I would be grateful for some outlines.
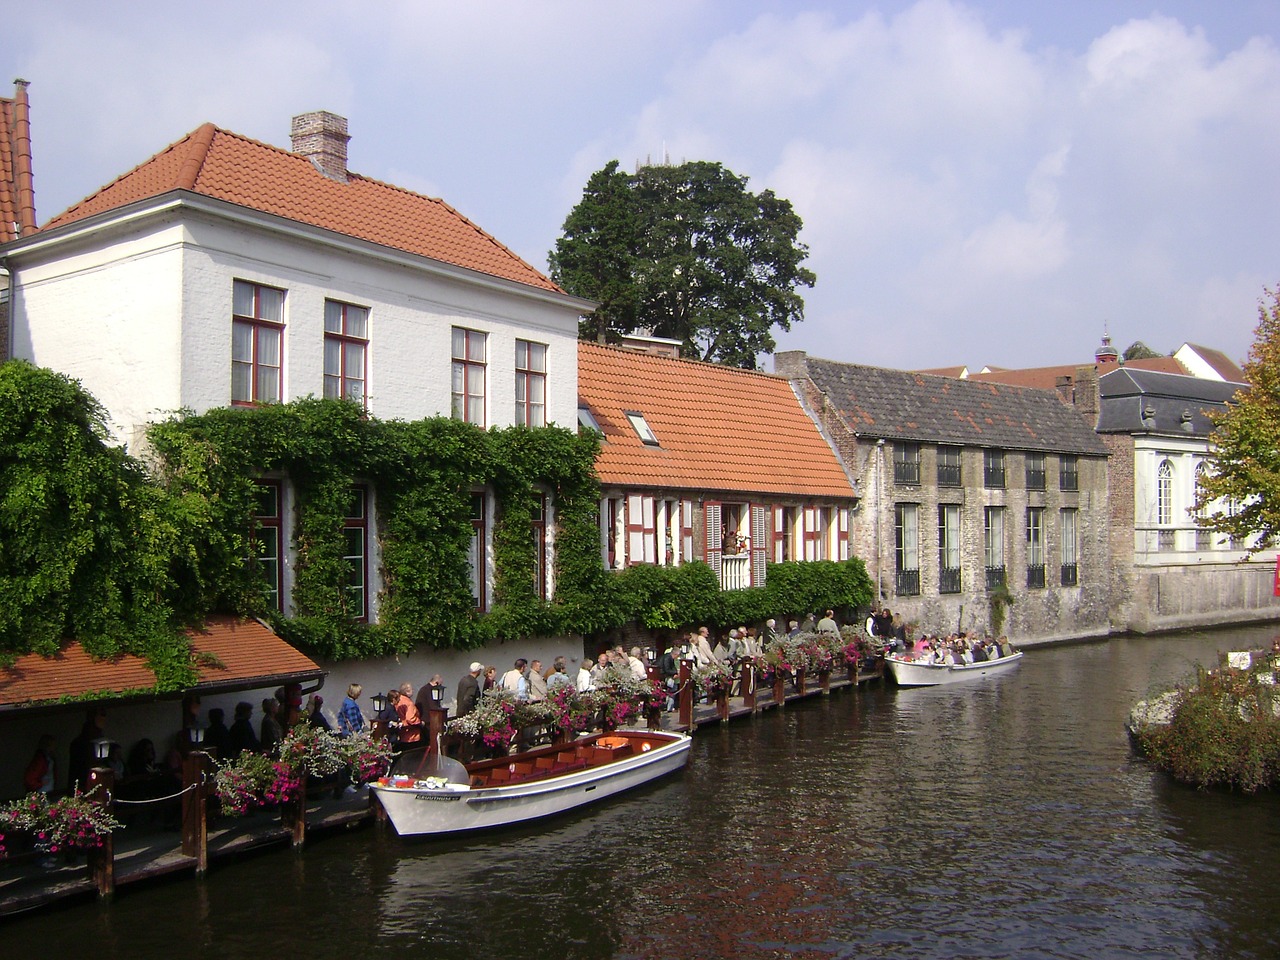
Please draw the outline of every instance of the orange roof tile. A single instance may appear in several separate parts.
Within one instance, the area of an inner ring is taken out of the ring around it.
[[[1078,364],[1016,369],[992,368],[987,373],[971,373],[967,379],[1043,389],[1055,389],[1061,376],[1074,380],[1075,372],[1079,367],[1093,365],[1087,362]],[[1173,357],[1157,357],[1124,361],[1123,366],[1138,369],[1186,375],[1186,369]],[[1109,365],[1106,369],[1099,369],[1100,373],[1119,368],[1115,365]]]
[[[211,617],[202,629],[188,631],[197,660],[198,683],[195,689],[206,691],[245,689],[319,677],[324,672],[310,659],[286,643],[259,621],[225,617]],[[129,654],[102,660],[91,658],[78,642],[66,645],[54,656],[46,658],[33,653],[19,657],[11,667],[0,668],[0,712],[49,702],[64,697],[98,693],[104,699],[151,693],[157,680],[143,659]]]
[[[841,498],[854,497],[852,486],[838,459],[784,378],[711,364],[662,357],[580,341],[578,363],[579,401],[588,405],[606,436],[596,466],[604,485]],[[658,447],[644,444],[626,417],[627,411],[642,414],[659,441]]]
[[[396,249],[546,290],[561,292],[555,283],[444,202],[351,173],[345,183],[325,176],[306,157],[205,124],[46,223],[42,229],[48,230],[128,204],[181,189]]]

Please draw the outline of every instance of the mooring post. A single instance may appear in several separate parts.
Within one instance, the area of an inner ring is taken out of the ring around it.
[[[208,866],[208,802],[212,772],[212,762],[209,754],[202,751],[191,751],[183,761],[182,832],[182,851],[184,855],[196,858],[196,875],[204,875]]]
[[[113,896],[115,887],[114,866],[114,837],[109,832],[104,839],[102,846],[88,849],[86,857],[90,875],[100,897],[109,899]],[[86,786],[85,795],[94,803],[105,808],[109,813],[112,807],[114,780],[114,773],[111,768],[97,767],[90,770]]]

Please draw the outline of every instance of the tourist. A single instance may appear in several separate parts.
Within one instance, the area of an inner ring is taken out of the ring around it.
[[[428,683],[421,687],[415,704],[421,717],[425,717],[430,709],[440,709],[444,707],[444,685],[443,676],[438,673],[432,676]]]
[[[469,667],[469,671],[460,679],[457,689],[455,713],[458,718],[468,715],[475,707],[481,694],[480,677],[484,667],[480,662],[472,662]]]
[[[591,677],[593,686],[599,686],[605,677],[609,664],[609,652],[606,650],[600,652],[596,664],[591,671]]]
[[[24,786],[28,792],[38,792],[50,797],[56,787],[56,759],[54,751],[55,739],[52,735],[47,733],[40,736],[35,752],[24,773]]]
[[[691,639],[693,641],[695,658],[698,666],[705,666],[714,663],[721,663],[709,644],[709,629],[703,625]]]
[[[362,692],[362,685],[358,683],[352,683],[348,687],[338,714],[338,735],[347,737],[364,732],[365,727],[365,719],[361,709],[357,702]]]
[[[519,658],[514,661],[514,667],[504,674],[501,681],[501,686],[503,690],[516,696],[521,699],[527,699],[527,690],[525,696],[520,696],[522,686],[526,686],[525,673],[527,665],[527,659]]]
[[[642,658],[642,649],[637,646],[632,648],[630,655],[627,661],[630,672],[632,677],[637,680],[645,680],[648,675],[647,668]]]
[[[795,638],[801,632],[799,622],[793,619],[789,621],[788,632],[788,638]]]
[[[816,632],[822,635],[830,637],[839,637],[839,628],[834,618],[834,611],[831,609],[827,609],[823,618],[819,620],[816,626]]]
[[[488,665],[484,668],[482,693],[486,693],[496,688],[498,684],[496,666]]]
[[[105,737],[106,709],[101,704],[87,708],[84,724],[80,732],[69,744],[68,789],[71,793],[82,790],[87,786],[89,773],[94,757],[93,741]]]
[[[407,682],[402,684],[397,694],[395,705],[398,721],[398,727],[399,741],[402,747],[413,746],[421,742],[422,732],[422,720],[418,710],[412,698],[413,694],[412,686]]]
[[[398,689],[390,689],[386,695],[386,702],[375,718],[378,728],[382,731],[388,744],[394,749],[399,740],[398,726],[399,716],[396,710],[396,703],[401,695]]]
[[[308,701],[306,713],[306,721],[312,726],[327,732],[332,732],[332,726],[323,713],[323,697],[318,694],[313,694]]]
[[[554,694],[557,689],[572,685],[567,672],[567,660],[562,656],[558,656],[553,662],[552,672],[546,680],[548,695]]]
[[[230,732],[225,723],[225,711],[221,708],[211,708],[208,713],[209,724],[205,734],[205,745],[218,759],[226,759],[230,752]]]
[[[574,685],[577,692],[582,693],[591,691],[594,687],[592,676],[593,661],[589,658],[584,658],[578,671],[576,681]]]
[[[542,664],[541,660],[534,660],[530,665],[530,670],[527,680],[527,689],[526,698],[529,702],[534,703],[546,701],[548,685],[545,676],[541,673]]]
[[[230,728],[230,745],[228,759],[236,759],[243,752],[260,752],[260,742],[253,728],[251,720],[252,710],[252,703],[242,701],[237,704],[234,710],[233,722]]]
[[[259,736],[259,750],[270,756],[283,738],[283,729],[280,723],[280,703],[275,697],[269,697],[262,701],[263,718],[261,722]]]

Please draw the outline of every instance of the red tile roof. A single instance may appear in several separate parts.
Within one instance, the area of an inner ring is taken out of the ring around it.
[[[588,405],[605,435],[596,469],[606,486],[778,494],[806,497],[852,498],[854,491],[838,459],[784,378],[711,364],[661,357],[580,341],[578,363],[579,401]],[[659,441],[659,446],[643,444],[625,413],[641,413]]]
[[[1223,352],[1219,350],[1202,346],[1197,344],[1188,343],[1187,346],[1193,350],[1226,381],[1237,383],[1246,383],[1247,379],[1241,367]]]
[[[345,182],[326,177],[306,157],[205,124],[43,225],[48,230],[125,205],[181,189],[396,249],[546,290],[560,291],[556,284],[444,202],[352,173]]]
[[[0,98],[0,244],[34,231],[36,226],[35,215],[29,116],[25,81],[16,81],[16,95],[13,99]]]
[[[246,689],[314,679],[324,672],[310,659],[286,643],[259,621],[215,616],[207,621],[203,630],[188,630],[197,659],[198,690],[208,691]],[[149,694],[154,688],[157,679],[144,660],[130,654],[99,661],[89,656],[79,643],[70,643],[49,659],[35,654],[20,656],[11,667],[0,668],[0,712],[35,705],[74,695],[100,694],[103,699]]]
[[[1077,367],[1091,365],[1087,362],[1082,364],[1016,369],[992,368],[988,373],[971,373],[967,379],[1043,389],[1055,389],[1061,376],[1074,380]],[[1172,356],[1124,361],[1124,367],[1185,375],[1188,371]],[[1119,367],[1109,364],[1105,369],[1099,368],[1100,374]]]

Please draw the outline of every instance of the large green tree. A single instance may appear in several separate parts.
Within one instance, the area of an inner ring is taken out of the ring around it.
[[[712,162],[644,166],[629,176],[614,160],[590,177],[581,200],[565,220],[563,232],[549,256],[553,278],[570,294],[598,301],[601,306],[581,323],[581,337],[608,341],[638,330],[681,341],[684,356],[755,369],[757,356],[774,350],[773,328],[786,330],[803,318],[804,302],[797,289],[814,285],[815,275],[803,265],[809,251],[797,238],[803,224],[788,201],[767,190],[755,195],[747,189],[747,180]]]
[[[1251,389],[1238,393],[1229,409],[1217,418],[1212,438],[1216,448],[1212,460],[1213,470],[1201,482],[1197,496],[1197,509],[1204,516],[1203,525],[1241,539],[1260,533],[1255,551],[1280,533],[1280,288],[1266,291],[1259,303],[1259,324],[1243,369]]]

